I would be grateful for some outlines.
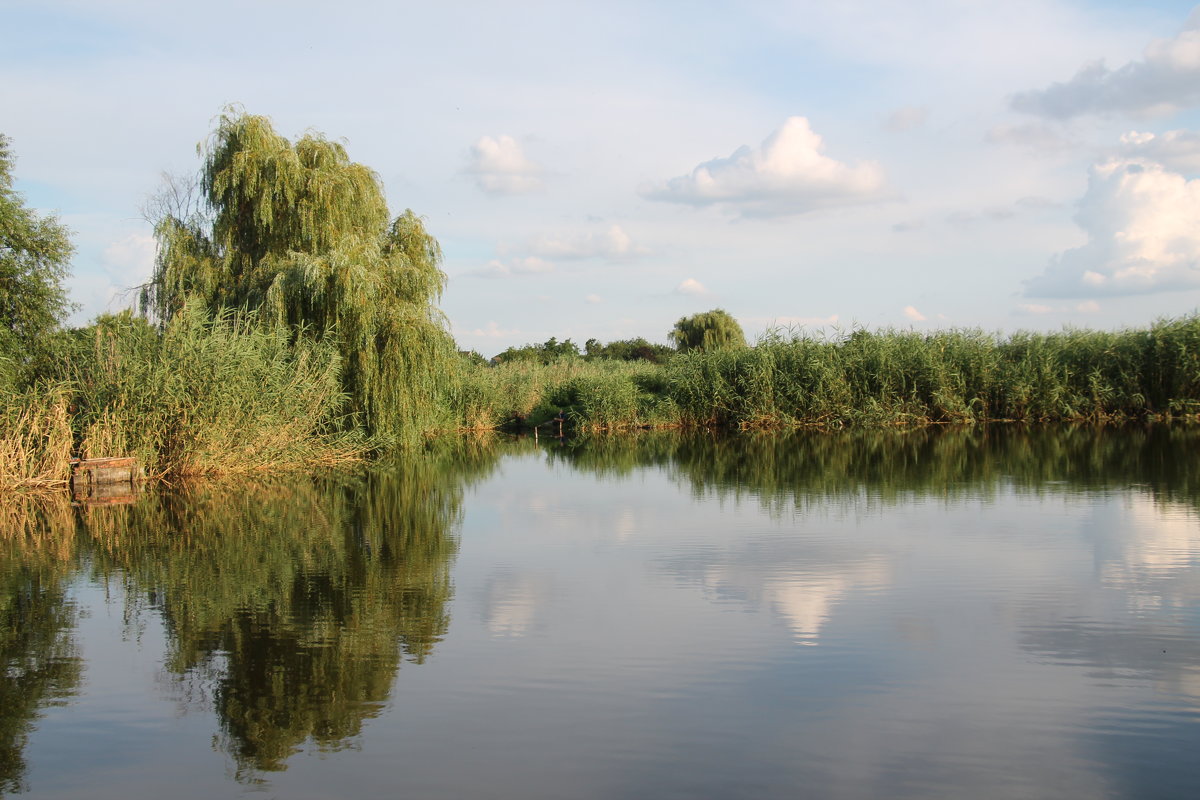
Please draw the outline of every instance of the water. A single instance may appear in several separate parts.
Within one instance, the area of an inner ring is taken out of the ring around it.
[[[492,798],[1200,797],[1200,430],[1177,427],[1110,431],[1082,429],[872,432],[724,438],[663,433],[575,442],[465,442],[369,473],[197,487],[143,497],[132,505],[74,508],[53,501],[10,512],[0,549],[0,790],[40,797],[214,796]]]

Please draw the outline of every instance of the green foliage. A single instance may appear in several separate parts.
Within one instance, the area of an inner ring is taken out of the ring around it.
[[[489,368],[469,370],[458,384],[455,407],[468,428],[492,428],[506,426],[530,427],[548,422],[563,412],[571,426],[586,429],[608,429],[672,424],[677,420],[673,401],[664,395],[660,367],[640,361],[628,362],[603,359],[591,361],[567,358],[547,363],[518,359]]]
[[[339,356],[332,344],[306,339],[293,343],[287,331],[257,324],[253,314],[236,315],[226,310],[211,318],[197,302],[181,307],[161,333],[143,319],[126,313],[102,317],[92,326],[75,332],[69,347],[60,354],[59,377],[73,387],[74,427],[81,457],[136,456],[152,474],[191,475],[289,468],[351,460],[363,455],[363,442],[340,423],[346,399],[339,385]]]
[[[614,341],[604,345],[595,339],[589,339],[585,346],[586,358],[590,360],[601,359],[608,359],[626,361],[635,361],[640,360],[652,363],[665,363],[676,351],[668,346],[650,342],[643,338],[638,337],[630,339]]]
[[[755,346],[689,350],[658,366],[642,361],[625,362],[602,357],[548,362],[515,359],[491,369],[467,369],[458,384],[456,412],[471,427],[542,423],[564,411],[571,426],[583,430],[672,425],[754,428],[953,423],[994,421],[1117,421],[1136,418],[1189,416],[1200,413],[1200,315],[1157,322],[1148,329],[1107,332],[1018,333],[1006,339],[974,329],[931,332],[857,330],[844,337],[824,339],[775,330]],[[591,352],[602,350],[593,340]]]
[[[580,353],[578,346],[569,339],[559,342],[556,337],[552,337],[542,344],[529,344],[519,347],[510,347],[495,356],[493,360],[497,363],[506,363],[514,361],[521,361],[548,364],[560,359],[567,359],[579,357]]]
[[[446,379],[455,364],[455,349],[435,304],[445,284],[439,245],[411,209],[390,221],[379,177],[365,166],[350,161],[343,145],[311,132],[292,142],[276,133],[267,118],[229,109],[202,150],[205,157],[198,184],[208,213],[169,213],[158,221],[159,259],[143,301],[162,321],[168,321],[194,298],[213,315],[229,309],[258,311],[262,322],[286,327],[297,337],[336,341],[341,353],[342,379],[355,419],[372,433],[387,438],[409,438],[444,421]]]
[[[678,320],[669,335],[671,340],[680,352],[700,351],[710,351],[733,347],[744,347],[746,343],[745,335],[741,327],[734,318],[721,308],[682,318]]]
[[[37,349],[46,335],[60,324],[70,308],[62,282],[68,274],[73,249],[67,228],[52,217],[43,217],[24,207],[22,196],[13,189],[13,161],[8,138],[0,134],[0,390],[15,384],[27,358]]]
[[[951,330],[924,334],[911,331],[856,331],[840,341],[777,333],[751,348],[684,354],[667,366],[668,393],[676,400],[687,423],[741,426],[808,425],[835,427],[852,424],[955,423],[994,420],[1045,421],[1082,420],[1105,421],[1196,413],[1200,408],[1200,316],[1157,322],[1150,329],[1107,332],[1017,333],[1006,340],[978,331]]]

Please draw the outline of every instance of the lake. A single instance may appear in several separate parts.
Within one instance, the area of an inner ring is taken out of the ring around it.
[[[5,510],[0,553],[0,792],[59,798],[195,797],[648,798],[1200,797],[1200,427],[1158,426],[1115,429],[995,427],[723,436],[666,432],[560,441],[466,439],[435,444],[427,454],[363,471],[245,482],[219,482],[148,492],[129,504],[71,506],[61,497]]]

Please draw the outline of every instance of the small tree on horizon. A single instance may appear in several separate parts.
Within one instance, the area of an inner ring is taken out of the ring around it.
[[[680,352],[699,351],[707,351],[725,348],[746,346],[745,335],[739,323],[728,312],[718,308],[679,319],[669,334],[670,339]]]

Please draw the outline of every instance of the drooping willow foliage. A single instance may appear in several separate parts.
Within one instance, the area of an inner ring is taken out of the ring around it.
[[[679,319],[669,334],[671,340],[680,352],[709,351],[733,347],[744,347],[746,343],[745,335],[739,323],[728,312],[718,308]]]
[[[275,132],[268,118],[227,108],[208,140],[200,145],[199,208],[168,207],[157,222],[159,254],[154,276],[143,297],[145,308],[165,323],[191,299],[198,298],[211,312],[255,310],[266,323],[288,326],[296,336],[335,337],[341,349],[344,387],[352,400],[352,419],[377,436],[407,438],[437,425],[447,406],[441,401],[456,351],[436,304],[445,285],[440,247],[411,209],[391,220],[378,174],[350,160],[343,145],[311,131],[293,142]]]

